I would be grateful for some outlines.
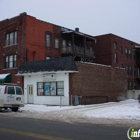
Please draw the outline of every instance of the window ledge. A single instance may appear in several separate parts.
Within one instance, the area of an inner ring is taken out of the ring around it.
[[[12,46],[17,46],[19,44],[13,44],[11,45],[3,46],[3,48],[6,48]]]
[[[6,68],[2,70],[14,70],[18,68],[16,67],[12,68]]]

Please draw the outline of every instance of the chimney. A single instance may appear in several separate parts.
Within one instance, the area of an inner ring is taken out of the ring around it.
[[[75,28],[75,31],[78,32],[79,32],[79,28]]]

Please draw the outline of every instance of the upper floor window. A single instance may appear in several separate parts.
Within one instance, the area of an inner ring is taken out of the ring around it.
[[[114,63],[118,63],[117,53],[114,53]]]
[[[13,31],[15,32],[8,33],[6,34],[6,38],[5,45],[8,46],[17,44],[17,31]]]
[[[129,69],[130,74],[132,74],[132,66],[130,64]]]
[[[117,49],[117,44],[118,43],[114,42],[114,49]]]
[[[123,49],[121,45],[120,50],[121,54],[123,54]]]
[[[131,54],[132,54],[130,49],[129,52],[129,56],[131,59]]]
[[[126,64],[126,69],[128,75],[129,73],[128,64],[127,66]]]
[[[66,40],[63,40],[62,43],[62,47],[66,47]]]
[[[136,75],[136,66],[134,66],[133,70],[134,68],[134,75]]]
[[[46,46],[49,47],[51,46],[51,35],[50,34],[46,34]]]
[[[70,40],[68,42],[68,46],[72,46],[72,44]]]
[[[59,48],[59,38],[57,36],[55,39],[55,48]]]
[[[125,48],[125,54],[128,59],[128,50],[129,49]]]
[[[5,68],[12,68],[16,67],[16,55],[9,55],[5,57]]]
[[[129,89],[132,90],[133,88],[132,81],[130,81],[130,82],[129,86],[130,85]]]

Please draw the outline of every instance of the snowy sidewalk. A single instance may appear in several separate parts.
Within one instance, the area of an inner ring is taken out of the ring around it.
[[[19,111],[15,113],[16,112],[12,112],[4,114],[4,115],[8,115],[16,117],[23,117],[39,119],[44,119],[62,121],[72,123],[84,123],[84,122],[101,124],[102,122],[103,124],[130,125],[128,126],[136,125],[140,126],[140,110],[139,105],[137,100],[136,100],[130,99],[132,100],[127,100],[119,102],[113,102],[98,104],[89,105],[69,106],[53,106],[39,105],[35,105],[29,104],[25,105],[25,107],[19,109]]]

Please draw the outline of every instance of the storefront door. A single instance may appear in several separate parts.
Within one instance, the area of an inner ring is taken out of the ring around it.
[[[33,104],[33,85],[28,85],[27,88],[27,103],[32,104]]]

